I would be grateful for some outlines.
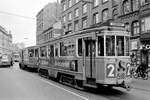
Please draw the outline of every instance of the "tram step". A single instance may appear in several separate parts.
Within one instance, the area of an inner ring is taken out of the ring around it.
[[[83,85],[86,87],[98,88],[97,87],[97,85],[85,84]]]

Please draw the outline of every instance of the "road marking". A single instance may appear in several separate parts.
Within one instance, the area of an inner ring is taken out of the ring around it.
[[[54,86],[55,87],[65,91],[76,96],[79,97],[85,100],[89,100],[88,98],[82,96],[76,93],[73,92],[54,84],[48,81],[45,80],[46,79],[38,78],[36,77],[38,79],[50,85]],[[33,75],[31,74],[32,77],[33,77]],[[35,77],[35,76],[34,76]]]

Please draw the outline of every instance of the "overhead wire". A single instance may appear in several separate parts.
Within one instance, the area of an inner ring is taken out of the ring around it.
[[[32,17],[26,16],[25,16],[13,13],[1,11],[0,12],[2,14],[14,16],[25,18],[26,19],[35,20],[37,19]]]

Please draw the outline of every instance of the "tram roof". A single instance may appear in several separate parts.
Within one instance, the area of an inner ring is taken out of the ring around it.
[[[124,24],[120,22],[116,21],[114,21],[110,19],[110,20],[107,21],[103,23],[99,23],[90,27],[84,29],[77,32],[72,33],[70,34],[62,35],[58,37],[54,38],[52,38],[47,42],[40,45],[43,45],[49,43],[51,41],[53,41],[58,40],[63,38],[68,37],[75,35],[83,34],[92,32],[97,31],[109,31],[114,30],[118,31],[116,30],[121,31],[126,31],[124,27]]]

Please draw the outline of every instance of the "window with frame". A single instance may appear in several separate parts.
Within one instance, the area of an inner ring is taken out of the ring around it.
[[[64,14],[63,19],[63,23],[67,22],[66,21],[66,16]]]
[[[35,57],[39,57],[39,49],[35,49]]]
[[[98,56],[104,56],[104,36],[98,36]]]
[[[87,28],[87,17],[84,17],[82,20],[82,28]]]
[[[109,0],[102,0],[102,3],[104,3],[108,1]]]
[[[78,56],[82,56],[83,55],[82,52],[82,47],[83,49],[82,45],[83,47],[82,43],[82,39],[78,39]]]
[[[78,17],[79,15],[79,8],[76,8],[75,11],[75,17]]]
[[[66,9],[66,4],[64,2],[63,7],[63,11],[67,10]]]
[[[123,3],[123,13],[126,14],[130,12],[130,4],[128,0],[125,0]]]
[[[68,25],[68,31],[72,31],[72,23],[71,23],[69,24]]]
[[[98,13],[94,13],[93,16],[93,24],[99,23],[98,22]]]
[[[124,36],[116,36],[116,52],[117,56],[124,56]]]
[[[68,7],[71,7],[72,5],[72,0],[68,0]]]
[[[69,12],[68,15],[68,20],[72,20],[72,12]]]
[[[93,4],[94,6],[95,7],[99,5],[99,0],[94,0]]]
[[[82,10],[83,14],[87,13],[87,3],[85,3],[84,5],[83,3]]]
[[[144,17],[146,18],[142,18],[141,21],[141,28],[142,32],[146,32],[150,31],[150,24],[149,26],[150,21],[150,17]]]
[[[106,38],[106,56],[115,56],[115,36],[113,36],[109,35],[111,36],[107,35]]]
[[[118,15],[118,11],[115,9],[113,12],[113,19],[117,19]]]
[[[125,26],[125,30],[129,31],[130,29],[129,23],[128,22],[124,24]]]
[[[125,56],[129,56],[130,54],[130,38],[129,37],[125,37],[126,47]]]
[[[77,31],[79,30],[79,21],[77,19],[74,23],[74,30]]]
[[[132,11],[135,11],[139,9],[139,0],[132,0]]]
[[[29,49],[28,51],[29,57],[34,57],[34,49]]]
[[[58,49],[59,47],[57,43],[55,45],[55,55],[57,58],[58,54]]]
[[[44,46],[40,48],[40,56],[43,57],[47,57],[47,48],[48,47]]]
[[[67,41],[60,42],[60,56],[73,56],[75,53],[75,46],[73,42],[75,41],[69,40]]]
[[[132,36],[138,35],[139,33],[139,23],[140,22],[136,21],[132,23]]]
[[[103,22],[108,20],[109,16],[108,14],[109,10],[108,9],[104,9],[102,12],[102,20]]]

